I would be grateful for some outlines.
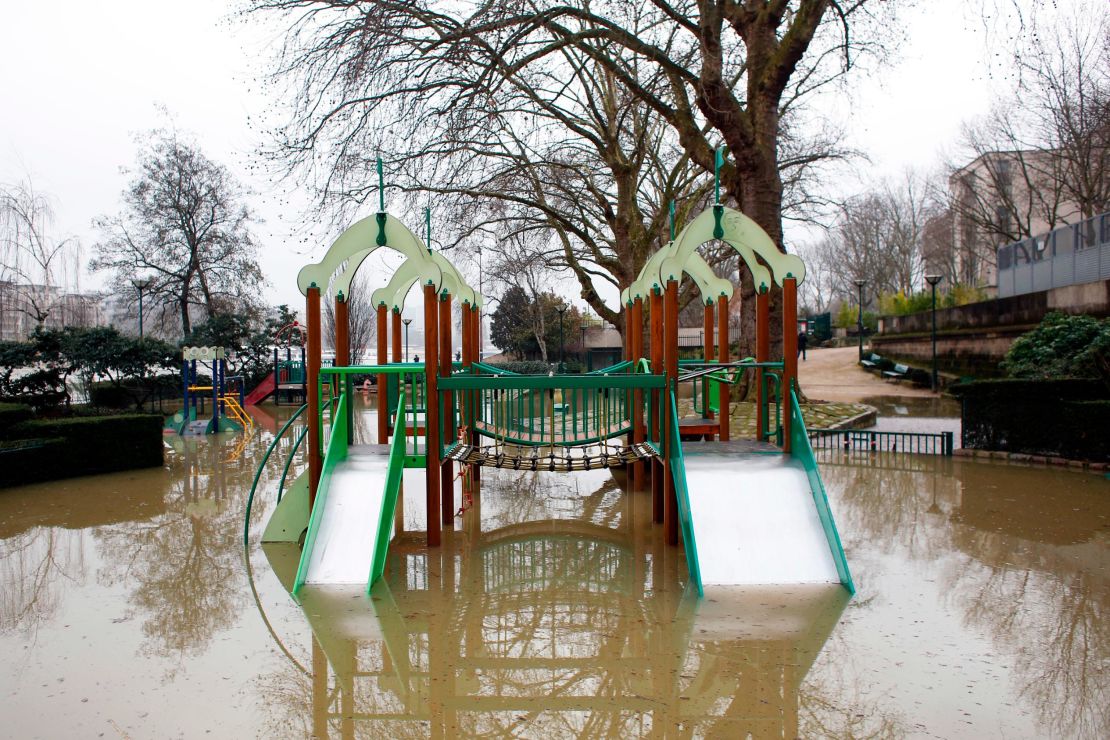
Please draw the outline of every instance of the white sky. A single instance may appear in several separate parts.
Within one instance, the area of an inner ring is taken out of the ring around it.
[[[30,176],[37,188],[54,196],[58,233],[78,235],[88,258],[97,236],[91,222],[96,216],[117,213],[127,177],[119,171],[135,161],[135,135],[167,124],[166,109],[179,130],[194,134],[207,156],[228,166],[254,192],[249,203],[265,221],[255,229],[262,245],[261,264],[270,284],[263,289],[267,300],[301,306],[295,283],[296,271],[310,258],[319,259],[327,245],[315,239],[307,243],[298,215],[307,198],[297,192],[284,196],[279,186],[254,176],[255,152],[262,143],[247,118],[258,118],[271,103],[259,82],[275,39],[230,17],[229,3],[212,0],[115,0],[111,2],[57,1],[6,3],[0,30],[0,180],[8,184]],[[951,148],[962,121],[987,111],[993,91],[1005,89],[1004,81],[991,82],[983,24],[975,9],[962,0],[931,0],[903,16],[908,43],[896,50],[893,63],[867,77],[856,78],[850,99],[826,98],[829,114],[852,124],[848,144],[867,153],[870,163],[859,163],[859,181],[849,177],[835,186],[843,193],[861,189],[859,182],[896,174],[910,166],[924,171],[934,167],[942,150]],[[102,277],[86,275],[83,287],[99,287]]]

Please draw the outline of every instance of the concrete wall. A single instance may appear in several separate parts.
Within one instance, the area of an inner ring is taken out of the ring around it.
[[[998,374],[996,366],[1003,358],[1014,340],[1037,325],[1049,311],[1059,311],[1072,314],[1088,314],[1100,317],[1110,316],[1110,280],[1077,285],[976,303],[937,311],[937,344],[938,364],[941,371],[959,375],[989,376]],[[879,320],[879,333],[870,338],[872,352],[925,367],[931,362],[931,311],[906,316],[884,317]]]

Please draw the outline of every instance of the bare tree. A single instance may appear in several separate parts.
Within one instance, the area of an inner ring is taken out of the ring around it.
[[[368,280],[364,275],[356,275],[351,287],[350,295],[346,296],[349,326],[348,333],[351,361],[356,364],[364,361],[376,337],[376,307],[371,304],[372,290],[369,285]],[[336,347],[334,301],[326,300],[324,308],[324,335],[333,351]]]
[[[1015,53],[1019,78],[1012,97],[998,103],[984,119],[965,125],[961,139],[963,162],[950,164],[948,205],[956,221],[954,234],[961,281],[973,283],[981,279],[985,270],[994,267],[998,244],[1034,237],[1063,224],[1074,223],[1110,209],[1110,13],[1102,6],[1090,9],[1082,18],[1066,18],[1031,35]]]
[[[722,175],[726,200],[740,206],[782,244],[783,163],[809,173],[829,152],[805,153],[797,146],[787,161],[779,158],[786,112],[851,67],[855,54],[867,46],[867,0],[844,7],[828,0],[765,3],[713,2],[550,2],[465,4],[369,2],[355,6],[302,0],[257,0],[252,7],[286,12],[293,19],[280,70],[292,79],[296,103],[283,152],[296,166],[323,170],[325,191],[368,163],[368,152],[415,132],[419,141],[441,142],[426,153],[485,152],[501,145],[470,132],[515,130],[537,112],[535,101],[507,102],[503,95],[511,87],[536,89],[540,98],[561,101],[587,77],[640,105],[665,124],[669,140],[702,172],[712,171],[715,145],[722,140],[733,154]],[[643,264],[634,259],[613,261],[603,250],[600,262],[586,263],[579,282],[611,278],[620,287]],[[594,96],[579,116],[555,116],[552,123],[578,128],[594,119],[606,120]],[[552,167],[550,172],[571,185],[575,200],[588,200],[598,177],[566,179],[564,167]],[[603,317],[615,316],[611,308],[599,306],[593,284],[583,286],[583,296]],[[653,141],[652,127],[620,126],[634,141]],[[753,342],[754,301],[744,302],[745,342]],[[624,248],[621,219],[612,219],[613,240]],[[627,203],[631,192],[618,186],[615,204]],[[552,130],[538,125],[529,146]],[[421,163],[427,181],[445,182]],[[563,159],[562,164],[583,165],[580,154]],[[646,223],[666,221],[658,208]],[[581,262],[572,251],[567,267],[574,270]],[[749,298],[755,293],[745,273],[744,290]],[[614,175],[628,166],[618,158]],[[545,189],[556,178],[540,177]],[[661,229],[640,228],[655,236]],[[620,124],[609,116],[606,125]]]
[[[54,210],[49,196],[36,190],[28,179],[18,184],[0,187],[0,282],[8,284],[0,294],[4,301],[1,313],[13,310],[24,315],[36,326],[41,326],[64,306],[65,294],[77,289],[80,246],[75,237],[58,238],[53,232]]]
[[[149,281],[144,289],[152,313],[160,322],[164,330],[176,329],[187,335],[192,329],[194,312],[198,309],[208,316],[228,310],[241,301],[252,299],[263,277],[256,259],[257,245],[249,230],[253,215],[242,202],[244,190],[226,168],[208,159],[195,143],[184,141],[173,130],[152,132],[144,138],[130,184],[123,194],[124,209],[120,215],[100,218],[96,223],[103,237],[96,245],[92,269],[112,271],[118,291],[130,291],[129,282],[137,277]]]

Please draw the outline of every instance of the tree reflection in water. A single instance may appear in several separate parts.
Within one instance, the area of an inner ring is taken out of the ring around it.
[[[663,546],[661,528],[650,526],[650,495],[626,495],[608,472],[582,476],[486,470],[478,503],[456,530],[445,530],[442,548],[427,550],[422,532],[397,532],[384,579],[367,601],[354,589],[305,589],[303,609],[312,629],[308,678],[291,663],[285,672],[263,678],[261,688],[271,714],[266,733],[296,735],[304,730],[304,712],[311,710],[310,733],[317,737],[536,736],[796,736],[816,721],[836,730],[862,723],[825,709],[837,703],[821,696],[821,686],[808,686],[813,698],[799,698],[799,687],[848,599],[840,586],[720,590],[700,603],[685,591],[685,563],[680,549]],[[281,560],[280,547],[267,546],[267,555]]]
[[[1107,564],[1108,536],[1105,523],[1110,516],[1107,483],[1099,477],[1081,473],[909,456],[886,456],[846,455],[835,452],[823,453],[822,473],[833,497],[862,595],[873,591],[867,575],[884,571],[883,558],[892,555],[913,563],[923,582],[936,578],[946,599],[961,613],[965,624],[987,637],[1002,660],[1010,663],[1014,692],[1032,707],[1039,725],[1051,735],[1073,737],[1110,737],[1110,675],[1105,668],[1110,660],[1110,587]]]

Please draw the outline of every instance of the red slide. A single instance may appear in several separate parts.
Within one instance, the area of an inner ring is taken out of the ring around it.
[[[275,390],[275,383],[273,374],[268,374],[265,379],[248,394],[244,400],[244,405],[250,406],[258,404],[272,394]]]

